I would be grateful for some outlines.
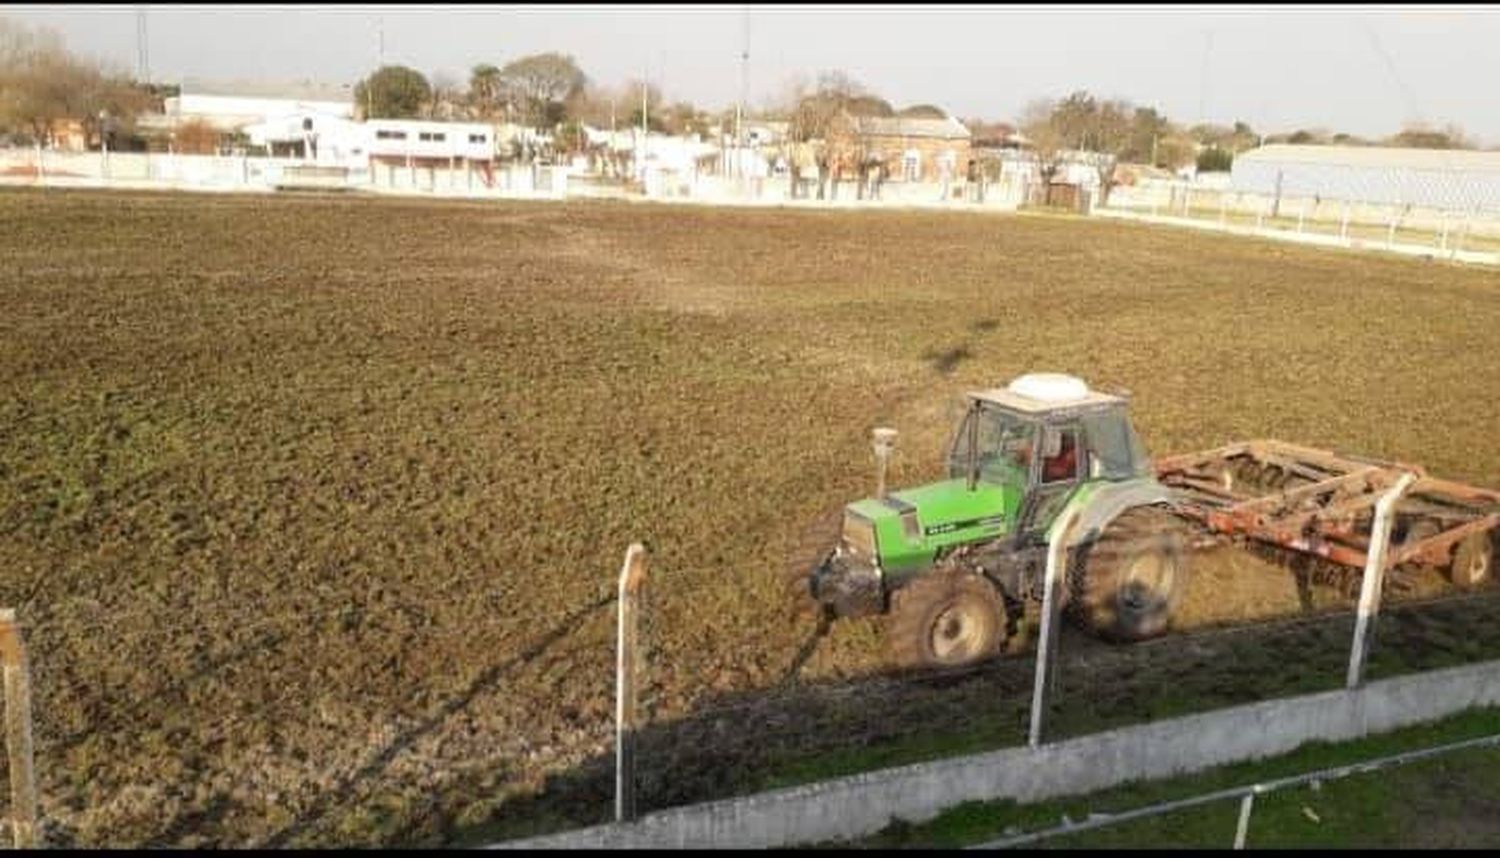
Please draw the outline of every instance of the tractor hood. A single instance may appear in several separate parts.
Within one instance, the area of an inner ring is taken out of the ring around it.
[[[852,515],[846,523],[846,534],[862,520],[873,526],[879,564],[888,574],[915,571],[930,564],[939,550],[948,546],[1001,535],[1009,531],[1020,502],[1020,488],[980,482],[971,490],[964,478],[941,481],[892,493],[885,499],[866,499],[850,504],[846,510]]]

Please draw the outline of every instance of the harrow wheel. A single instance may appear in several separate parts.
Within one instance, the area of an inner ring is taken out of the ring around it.
[[[1000,651],[1007,637],[1008,622],[1004,604],[995,587],[978,575],[958,569],[931,571],[893,593],[886,633],[889,658],[893,666],[901,668],[960,667],[988,659]]]
[[[1494,562],[1494,550],[1493,541],[1490,534],[1481,532],[1470,535],[1458,544],[1448,571],[1451,582],[1460,589],[1471,589],[1485,585],[1492,577]]]
[[[1075,550],[1069,573],[1070,612],[1081,624],[1100,637],[1117,641],[1138,641],[1165,634],[1187,584],[1188,566],[1184,523],[1169,511],[1156,507],[1140,507],[1126,511],[1113,521],[1098,539]]]

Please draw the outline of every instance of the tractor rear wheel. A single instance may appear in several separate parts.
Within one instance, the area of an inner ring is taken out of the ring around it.
[[[1165,633],[1188,582],[1188,560],[1185,523],[1162,507],[1139,507],[1126,511],[1113,520],[1098,539],[1075,549],[1070,569],[1070,613],[1095,635],[1114,641],[1139,641]]]
[[[994,656],[1000,651],[1005,641],[1008,623],[1001,594],[980,575],[956,569],[931,571],[893,593],[886,631],[888,651],[893,666],[907,668],[958,667],[976,663]]]
[[[1453,584],[1462,589],[1476,588],[1488,583],[1492,576],[1494,563],[1494,548],[1492,536],[1487,532],[1473,534],[1460,541],[1454,552],[1452,562],[1449,568],[1449,577]]]

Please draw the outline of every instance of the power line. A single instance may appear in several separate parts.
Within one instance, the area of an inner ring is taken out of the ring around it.
[[[1419,103],[1396,69],[1393,59],[1384,48],[1373,28],[1367,20],[1361,19],[1360,23],[1364,32],[1369,40],[1373,49],[1382,60],[1391,78],[1399,89],[1407,104],[1408,114],[1414,122],[1422,122],[1422,117]]]

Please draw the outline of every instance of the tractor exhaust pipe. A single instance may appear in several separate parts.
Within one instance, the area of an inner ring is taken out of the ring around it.
[[[890,454],[893,450],[897,433],[896,429],[880,427],[873,430],[873,447],[877,463],[877,476],[876,499],[885,499],[887,495],[886,479],[888,462]]]

